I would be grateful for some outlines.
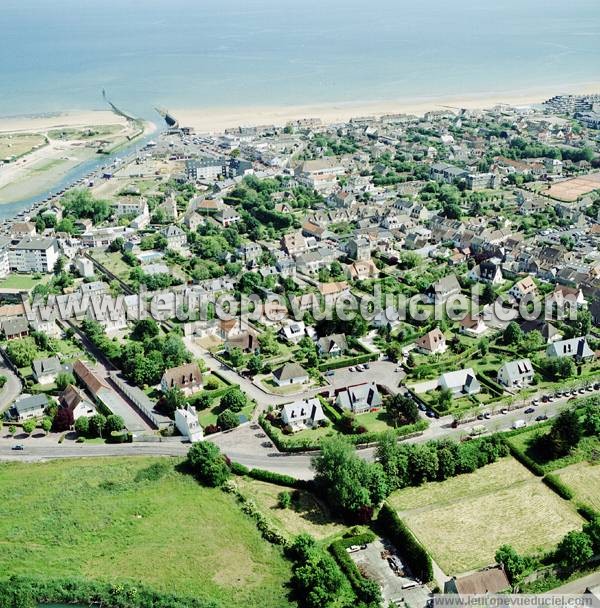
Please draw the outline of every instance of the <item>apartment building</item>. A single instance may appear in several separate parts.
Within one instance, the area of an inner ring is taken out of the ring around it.
[[[10,245],[9,254],[9,262],[10,270],[14,271],[27,273],[38,272],[49,273],[53,271],[60,254],[58,244],[55,238],[33,237],[26,237],[16,242],[14,242]]]

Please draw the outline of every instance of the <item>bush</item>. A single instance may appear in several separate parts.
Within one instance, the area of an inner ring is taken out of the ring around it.
[[[424,582],[428,582],[433,580],[433,570],[431,558],[423,547],[393,509],[385,502],[380,511],[377,522],[384,533],[401,552],[413,574]]]
[[[196,477],[205,485],[215,487],[221,486],[229,477],[230,471],[225,459],[216,445],[208,442],[199,442],[193,444],[189,450],[187,456],[187,462]]]
[[[287,509],[291,507],[292,501],[292,494],[288,491],[283,491],[278,494],[278,507],[282,509]]]
[[[220,413],[217,418],[217,425],[223,430],[227,430],[235,428],[240,424],[239,416],[230,410],[226,409]]]
[[[543,477],[542,481],[551,489],[557,493],[560,497],[566,500],[571,500],[574,496],[573,492],[567,485],[563,483],[557,475],[548,474]]]

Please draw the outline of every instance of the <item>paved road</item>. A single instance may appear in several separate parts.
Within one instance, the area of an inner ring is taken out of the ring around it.
[[[5,376],[7,379],[6,383],[0,391],[0,412],[3,412],[10,407],[13,402],[21,393],[22,389],[22,385],[19,379],[6,365],[3,359],[0,356],[0,376]]]
[[[598,571],[583,577],[547,592],[549,594],[575,594],[584,593],[587,588],[591,588],[600,585],[600,571]]]
[[[189,444],[176,442],[140,443],[117,445],[77,444],[71,441],[59,445],[55,436],[21,439],[0,438],[0,460],[41,460],[65,457],[84,457],[146,455],[184,456],[189,448]],[[311,454],[282,454],[275,449],[263,446],[269,441],[260,428],[252,424],[209,438],[213,442],[219,446],[231,459],[250,467],[256,467],[287,474],[303,479],[310,479],[314,475],[310,466]],[[407,440],[412,443],[417,443],[444,437],[459,439],[470,431],[471,424],[454,429],[449,426],[451,419],[447,416],[446,419],[433,420],[430,428],[421,436]],[[489,420],[477,421],[491,431],[508,430],[515,419],[524,418],[522,410],[517,410],[505,415],[498,415]],[[538,407],[536,411],[543,411],[552,416],[568,405],[566,399],[561,401]],[[373,461],[375,454],[375,448],[364,448],[358,450],[359,455],[367,460]],[[16,442],[25,445],[25,451],[18,452],[11,449]]]

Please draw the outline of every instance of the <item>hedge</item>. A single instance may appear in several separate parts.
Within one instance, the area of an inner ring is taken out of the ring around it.
[[[316,451],[320,450],[320,441],[315,441],[308,439],[299,440],[292,437],[287,437],[278,429],[267,420],[262,414],[259,418],[260,425],[279,451],[284,452],[295,452]],[[429,424],[427,420],[421,419],[414,424],[388,429],[394,432],[397,437],[406,439],[418,436],[427,428]],[[351,435],[343,435],[352,445],[361,445],[375,443],[381,440],[383,432],[368,432]]]
[[[503,439],[508,447],[512,456],[515,458],[535,475],[539,477],[544,477],[545,473],[544,469],[523,451],[516,447],[508,441],[503,436]]]
[[[384,503],[378,515],[377,522],[381,530],[383,535],[387,536],[392,542],[401,552],[411,571],[414,576],[424,582],[432,581],[434,577],[431,557],[396,513],[387,503]]]
[[[364,533],[335,541],[330,545],[329,549],[340,568],[346,576],[351,584],[357,596],[358,600],[370,604],[377,606],[381,605],[381,592],[378,584],[362,575],[355,563],[349,555],[346,549],[353,545],[359,545],[371,543],[375,540],[376,536],[371,532]]]
[[[36,608],[40,604],[57,603],[86,605],[100,605],[106,608],[220,608],[221,605],[213,600],[151,590],[140,584],[132,584],[128,582],[112,583],[87,580],[75,577],[65,578],[56,578],[25,576],[11,576],[13,577],[0,579],[0,607],[5,608]]]
[[[218,370],[210,370],[213,375],[214,375],[222,381],[229,387],[231,388],[231,387],[235,386],[239,388],[239,385],[233,383],[227,378]]]
[[[573,492],[567,485],[563,483],[557,475],[548,474],[543,477],[542,481],[551,489],[557,493],[560,497],[566,500],[571,500],[574,496]]]
[[[229,466],[232,473],[239,476],[245,476],[249,474],[250,470],[245,466],[237,462],[233,461],[234,462],[230,462]]]
[[[306,486],[306,482],[284,474],[276,473],[271,471],[255,468],[254,468],[249,471],[249,476],[254,479],[274,484],[292,488],[302,488]]]
[[[600,513],[590,506],[584,503],[576,503],[578,513],[585,519],[590,522],[591,522],[600,517]]]

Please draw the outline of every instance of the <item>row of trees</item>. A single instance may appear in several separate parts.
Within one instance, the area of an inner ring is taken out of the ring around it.
[[[350,520],[369,521],[375,508],[394,490],[408,486],[417,486],[427,481],[440,481],[459,474],[471,472],[508,454],[508,448],[499,436],[492,436],[461,443],[447,440],[420,444],[398,443],[397,438],[393,432],[388,432],[381,440],[377,449],[375,463],[369,463],[358,456],[354,448],[343,438],[332,438],[323,442],[321,452],[312,460],[315,471],[315,482],[332,507],[346,515]]]

